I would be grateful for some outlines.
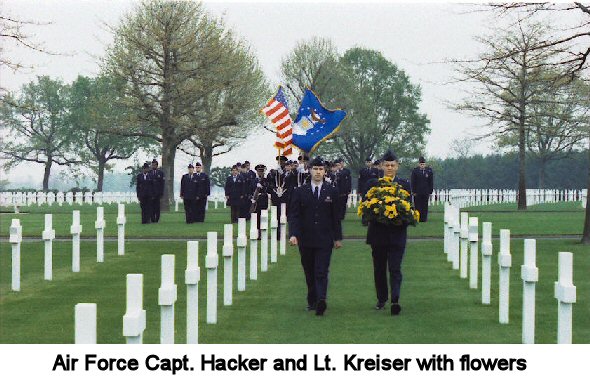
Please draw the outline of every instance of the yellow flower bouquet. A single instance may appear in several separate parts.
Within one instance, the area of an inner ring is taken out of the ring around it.
[[[385,224],[394,225],[417,225],[419,220],[419,212],[411,207],[411,202],[410,193],[402,188],[397,182],[393,182],[393,179],[389,177],[384,177],[379,179],[378,185],[371,187],[366,195],[366,199],[360,203],[357,214],[367,221],[374,221]]]

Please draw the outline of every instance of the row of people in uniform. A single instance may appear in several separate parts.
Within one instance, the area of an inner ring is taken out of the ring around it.
[[[255,167],[256,173],[249,170],[249,162],[235,164],[232,168],[232,173],[226,180],[224,188],[227,202],[231,209],[231,222],[236,223],[239,217],[249,219],[251,213],[257,212],[259,224],[261,210],[269,208],[268,199],[270,195],[271,205],[277,207],[277,217],[279,221],[282,213],[282,204],[286,205],[287,215],[289,211],[290,197],[294,190],[310,182],[310,174],[309,157],[305,155],[298,156],[298,161],[290,161],[283,155],[275,157],[279,166],[266,174],[266,165],[260,164]],[[331,168],[323,174],[328,185],[336,189],[338,196],[334,199],[340,219],[345,219],[347,202],[352,186],[350,170],[344,167],[344,163],[340,158],[331,163],[325,162]],[[280,224],[277,236],[280,236]]]
[[[428,215],[428,201],[430,196],[433,192],[434,178],[434,174],[432,168],[426,165],[426,161],[424,157],[420,155],[418,166],[412,169],[410,181],[411,192],[416,209],[420,212],[420,222],[426,222]],[[358,194],[364,198],[369,188],[368,184],[373,180],[383,176],[383,170],[381,166],[381,160],[372,161],[371,157],[367,157],[365,161],[365,167],[359,171],[358,182]]]
[[[142,172],[136,176],[136,194],[140,203],[142,218],[142,224],[158,223],[160,218],[160,201],[164,193],[165,179],[164,172],[158,168],[159,165],[157,160],[153,159],[151,165],[147,162],[144,163],[142,167]]]

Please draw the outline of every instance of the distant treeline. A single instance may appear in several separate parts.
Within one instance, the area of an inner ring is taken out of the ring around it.
[[[516,154],[510,153],[509,154],[477,155],[460,158],[432,159],[427,163],[433,168],[435,175],[435,188],[486,188],[518,189],[518,158]],[[527,188],[570,189],[587,189],[589,162],[587,152],[575,152],[566,157],[546,163],[544,182],[544,186],[540,186],[540,162],[533,157],[527,158],[527,169],[526,182]],[[412,168],[418,165],[403,165],[399,172],[402,176],[409,178]]]

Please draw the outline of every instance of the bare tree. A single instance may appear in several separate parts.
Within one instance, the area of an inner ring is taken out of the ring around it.
[[[552,84],[544,75],[544,69],[550,65],[550,59],[561,51],[552,48],[535,49],[544,38],[547,27],[538,23],[525,23],[519,21],[516,25],[508,29],[496,28],[491,36],[477,37],[485,50],[477,59],[470,61],[455,61],[462,80],[473,84],[473,89],[461,104],[456,105],[456,110],[485,118],[491,131],[486,137],[493,137],[499,139],[508,134],[517,136],[516,144],[518,148],[519,167],[518,180],[518,210],[526,210],[526,142],[527,130],[532,114],[532,106],[538,99]]]

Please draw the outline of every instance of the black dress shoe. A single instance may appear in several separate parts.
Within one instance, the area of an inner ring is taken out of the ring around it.
[[[397,303],[393,303],[391,306],[391,315],[396,315],[400,314],[401,310],[401,306]]]
[[[327,305],[325,300],[319,300],[316,307],[316,315],[318,316],[322,316],[327,308]]]
[[[375,307],[376,310],[383,310],[385,307],[385,302],[378,302]]]

